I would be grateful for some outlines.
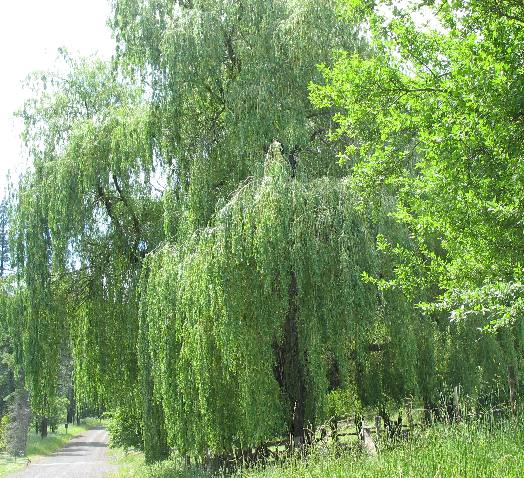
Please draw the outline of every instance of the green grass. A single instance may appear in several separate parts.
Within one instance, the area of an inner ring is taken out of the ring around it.
[[[337,453],[332,449],[317,449],[306,459],[292,459],[283,464],[244,470],[236,473],[233,478],[380,478],[384,477],[421,478],[519,478],[524,476],[524,426],[522,422],[509,421],[499,423],[492,427],[485,424],[466,424],[455,426],[437,426],[422,432],[412,439],[395,445],[383,446],[378,458],[370,458],[358,452],[348,450]],[[133,453],[126,456],[120,454],[119,459],[122,466],[116,477],[122,478],[205,478],[211,476],[200,470],[181,469],[175,462],[165,462],[152,467],[145,467],[141,454]]]
[[[28,438],[27,452],[25,457],[15,459],[10,457],[0,456],[0,477],[25,467],[28,459],[32,461],[38,460],[39,457],[49,455],[61,448],[71,439],[92,427],[100,424],[100,421],[95,419],[84,419],[79,426],[71,424],[68,428],[68,432],[66,433],[64,425],[60,425],[56,433],[49,433],[48,437],[43,439],[31,429]]]
[[[119,465],[119,471],[110,475],[111,478],[118,478],[122,477],[129,478],[137,478],[145,476],[150,473],[150,469],[145,465],[143,453],[136,451],[124,451],[120,449],[111,449],[110,453],[113,463]],[[171,465],[170,461],[169,465]],[[168,463],[164,464],[168,465]]]

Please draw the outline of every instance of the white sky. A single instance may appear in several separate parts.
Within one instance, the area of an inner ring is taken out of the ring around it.
[[[22,88],[22,82],[29,73],[36,70],[48,70],[53,69],[59,47],[64,47],[73,55],[79,54],[86,55],[97,54],[101,57],[110,59],[114,45],[107,22],[111,14],[110,0],[0,0],[0,146],[0,198],[6,186],[6,177],[8,170],[15,179],[23,168],[25,161],[22,157],[19,137],[20,125],[13,119],[13,112],[21,107],[27,94]]]

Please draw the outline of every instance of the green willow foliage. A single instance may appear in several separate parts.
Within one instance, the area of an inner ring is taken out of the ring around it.
[[[128,399],[137,381],[137,357],[133,346],[121,345],[137,343],[138,323],[136,289],[142,257],[162,239],[162,214],[158,199],[152,189],[150,177],[154,172],[153,148],[148,131],[148,110],[142,103],[143,92],[131,85],[118,82],[110,66],[98,61],[73,61],[66,57],[67,74],[36,75],[31,79],[35,97],[27,102],[21,114],[26,126],[24,135],[32,161],[32,167],[22,178],[14,200],[13,237],[15,262],[25,293],[25,319],[22,330],[25,371],[33,405],[41,416],[46,416],[50,402],[56,393],[61,348],[71,344],[74,359],[76,390],[80,402],[117,404]]]
[[[284,152],[296,161],[297,170],[313,175],[339,175],[344,171],[332,161],[333,146],[325,141],[325,134],[331,123],[331,114],[313,109],[309,101],[306,88],[309,81],[318,75],[315,65],[330,58],[333,49],[364,49],[363,45],[353,30],[337,16],[336,1],[319,2],[310,0],[228,0],[162,1],[115,0],[113,27],[116,34],[120,61],[123,66],[140,73],[144,81],[151,86],[155,125],[153,133],[164,161],[173,166],[172,193],[184,203],[183,224],[176,232],[179,221],[171,216],[180,210],[166,211],[168,224],[174,227],[172,234],[191,234],[195,228],[206,226],[218,203],[225,201],[244,179],[261,171],[261,160],[274,139],[283,145]]]
[[[333,380],[354,383],[356,372],[350,365],[352,353],[364,365],[369,347],[378,342],[385,347],[394,346],[395,354],[385,354],[392,362],[382,365],[391,376],[380,392],[397,399],[415,393],[417,385],[416,371],[417,351],[416,340],[409,340],[410,330],[417,318],[410,313],[403,298],[391,295],[388,299],[377,294],[375,287],[361,282],[362,271],[379,271],[383,266],[374,244],[376,231],[362,212],[355,208],[355,202],[345,181],[329,178],[308,180],[295,178],[278,145],[274,143],[267,158],[264,175],[245,183],[216,215],[209,226],[196,233],[184,244],[166,246],[148,259],[144,306],[152,364],[155,399],[164,406],[170,441],[177,449],[190,454],[201,453],[208,448],[215,452],[256,445],[289,431],[300,437],[306,423],[318,424],[326,418],[326,396]],[[380,384],[380,374],[369,370],[361,386],[370,387],[370,382]]]

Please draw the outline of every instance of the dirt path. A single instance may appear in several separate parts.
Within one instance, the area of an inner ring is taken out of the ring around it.
[[[107,455],[107,444],[108,436],[106,430],[101,427],[95,427],[75,437],[62,448],[50,456],[40,458],[34,461],[22,471],[9,475],[8,478],[99,478],[106,476],[108,472],[115,471],[117,467],[110,464]]]

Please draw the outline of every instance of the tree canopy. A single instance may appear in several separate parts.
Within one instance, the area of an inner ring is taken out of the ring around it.
[[[143,447],[148,462],[165,458],[172,447],[185,456],[223,455],[259,447],[275,436],[292,436],[296,445],[333,414],[358,414],[367,407],[383,412],[410,397],[431,411],[459,385],[475,406],[505,402],[508,372],[520,378],[524,337],[521,316],[521,210],[522,194],[520,130],[522,11],[514,2],[435,2],[388,8],[390,2],[286,0],[114,0],[111,24],[118,46],[112,62],[63,56],[62,73],[33,74],[30,81],[33,95],[20,112],[30,164],[10,198],[11,265],[16,272],[0,299],[9,302],[6,322],[20,333],[10,346],[23,375],[33,410],[47,422],[65,380],[72,374],[76,402],[112,411],[111,433],[115,444]],[[416,21],[417,8],[424,8],[428,25]]]
[[[384,7],[387,2],[374,2],[377,8],[372,8],[364,1],[347,2],[346,14],[358,22],[366,20],[372,40],[373,56],[366,56],[344,52],[338,54],[332,67],[321,67],[326,83],[310,85],[313,102],[319,107],[340,108],[335,135],[344,138],[348,144],[340,159],[352,167],[355,185],[368,191],[385,187],[394,190],[398,199],[396,218],[409,228],[418,243],[419,253],[412,261],[406,261],[406,255],[399,254],[400,272],[398,279],[408,289],[419,282],[415,278],[423,275],[440,290],[437,307],[453,312],[454,317],[484,316],[486,326],[512,323],[521,316],[522,259],[519,244],[522,239],[522,173],[521,120],[522,80],[519,47],[523,40],[522,8],[514,2],[468,1],[455,2],[412,2],[409,8],[395,10],[388,16]],[[423,24],[415,21],[417,13],[429,20]]]

